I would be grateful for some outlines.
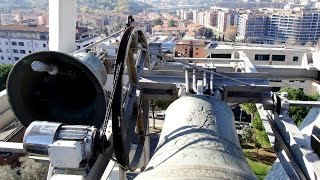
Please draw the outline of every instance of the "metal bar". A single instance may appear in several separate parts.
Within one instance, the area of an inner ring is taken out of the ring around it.
[[[312,107],[320,107],[320,102],[318,101],[298,101],[288,100],[289,105],[296,106]]]
[[[251,85],[237,79],[233,78],[230,77],[219,73],[208,70],[202,67],[201,67],[187,63],[183,62],[185,61],[174,59],[174,61],[178,62],[185,65],[199,70],[212,74],[226,78],[231,80],[242,84],[247,86],[251,86]]]
[[[187,58],[178,58],[168,59],[166,60],[181,61],[199,61],[208,62],[208,61],[212,62],[216,61],[217,62],[241,62],[245,61],[243,59],[239,59],[225,58],[189,58],[185,57]]]
[[[293,121],[288,115],[289,114],[282,114],[278,117],[276,112],[275,114],[274,121],[273,121],[279,133],[283,139],[284,141],[283,142],[285,146],[289,148],[289,151],[296,163],[300,168],[304,174],[308,179],[313,179],[320,176],[320,160],[319,158],[308,145],[308,143],[304,138],[304,137],[296,126]]]
[[[105,169],[110,161],[110,158],[102,154],[100,154],[97,159],[90,171],[86,178],[88,180],[94,180],[99,179],[104,175]],[[107,128],[106,135],[107,141],[109,142],[109,146],[105,152],[111,156],[112,156],[114,149],[113,151],[113,146],[112,139],[113,141],[112,135],[111,124],[111,120],[109,120],[107,124]]]
[[[189,94],[189,80],[188,69],[185,69],[185,82],[186,94]]]
[[[0,142],[0,152],[10,152],[19,153],[23,153],[25,152],[23,147],[23,143],[7,142]]]
[[[194,68],[193,73],[193,77],[192,75],[193,79],[193,86],[192,87],[194,92],[197,93],[196,80],[196,71]]]
[[[95,42],[95,43],[89,45],[78,50],[71,53],[69,54],[71,55],[81,52],[87,49],[97,45],[102,42],[120,33],[124,31],[126,29],[121,29],[123,30],[120,30],[100,40]]]
[[[285,159],[282,158],[284,157],[280,155],[280,161],[286,171],[288,176],[293,178],[296,179],[303,179],[303,180],[307,179],[302,171],[298,165],[297,165],[295,160],[291,153],[290,149],[287,146],[284,139],[283,138],[279,132],[278,128],[274,122],[274,121],[269,114],[266,116],[270,124],[270,126],[276,139],[277,142],[278,140],[278,145],[284,150],[291,163],[293,169],[289,169],[291,166],[290,167],[286,166],[287,164]],[[295,174],[290,174],[293,172],[295,172]],[[296,174],[298,177],[293,176]],[[284,162],[282,161],[281,160],[285,160]],[[285,169],[284,165],[285,166],[287,167]],[[279,154],[278,152],[277,155]]]
[[[150,105],[149,107],[150,101],[148,100],[143,100],[142,106],[143,112],[143,117],[145,122],[146,120],[146,134],[149,134],[149,109]],[[143,154],[144,152],[144,163],[143,161],[144,165],[144,169],[146,167],[150,160],[150,136],[146,136],[145,138],[144,149]],[[154,128],[155,130],[155,127]]]
[[[99,179],[103,180],[107,180],[113,170],[114,167],[116,163],[114,162],[116,161],[110,161],[107,166],[101,178]]]

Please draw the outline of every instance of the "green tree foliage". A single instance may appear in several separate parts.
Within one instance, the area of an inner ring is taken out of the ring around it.
[[[257,149],[256,154],[257,158],[259,154],[258,153],[260,148],[262,147],[259,141],[255,141],[255,146]]]
[[[257,109],[254,103],[242,103],[244,104],[240,104],[241,109],[243,109],[247,114],[251,114],[253,117],[254,115],[257,111]]]
[[[287,92],[288,94],[288,99],[291,100],[312,101],[316,101],[319,97],[319,95],[308,95],[303,92],[303,90],[299,89],[291,88],[287,88],[280,91],[283,92]],[[293,120],[296,125],[299,126],[310,110],[311,109],[307,107],[295,106],[290,106],[289,109],[288,113],[289,115]]]
[[[128,10],[128,0],[118,0],[117,2],[117,6],[115,7],[115,11],[118,12],[123,12],[127,10]]]
[[[131,13],[140,13],[144,11],[145,9],[153,7],[152,6],[152,5],[147,3],[141,2],[142,1],[139,2],[135,2],[129,1],[128,6],[128,11]]]
[[[252,123],[252,127],[260,131],[263,131],[264,129],[261,118],[260,117],[257,111],[256,111],[253,118]]]
[[[4,90],[6,87],[6,83],[8,75],[12,67],[12,65],[0,65],[0,91]]]
[[[271,146],[269,142],[267,134],[265,130],[260,116],[254,103],[244,103],[239,106],[248,114],[251,114],[252,120],[252,125],[255,136],[255,142],[257,142],[263,147],[268,148]]]
[[[212,30],[212,29],[207,28],[207,30],[205,34],[205,37],[208,39],[212,38],[214,34]]]
[[[168,22],[168,26],[171,27],[176,27],[176,21],[172,20],[169,20]]]
[[[159,18],[158,18],[154,20],[153,23],[154,26],[159,25],[163,25],[163,21]]]
[[[245,145],[249,142],[250,142],[252,137],[254,133],[253,129],[250,127],[245,127],[243,130],[242,138],[243,138]]]

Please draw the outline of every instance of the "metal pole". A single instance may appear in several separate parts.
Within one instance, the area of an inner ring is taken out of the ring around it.
[[[242,112],[244,110],[240,109],[240,117],[239,121],[241,121],[239,123],[240,127],[240,132],[242,135],[242,131],[241,130],[242,130],[241,126]]]
[[[214,94],[213,93],[213,76],[215,75],[211,74],[210,75],[210,95]]]
[[[146,167],[150,160],[150,136],[146,136],[145,138],[144,149],[144,163],[143,168],[145,168]],[[151,101],[145,100],[144,100],[142,105],[143,111],[143,116],[145,122],[146,120],[146,134],[149,135],[149,102]]]
[[[185,84],[186,90],[186,94],[189,94],[189,81],[188,70],[186,67],[185,72]]]
[[[195,75],[196,71],[197,70],[193,69],[193,90],[196,94],[197,93],[196,80],[196,73]]]
[[[126,173],[120,166],[119,169],[119,180],[126,180]]]
[[[153,100],[151,104],[152,108],[152,112],[153,124],[153,129],[155,129],[155,117],[154,113],[155,107],[154,101]]]
[[[207,79],[207,73],[205,72],[203,72],[203,82],[204,90],[205,92],[208,88]]]

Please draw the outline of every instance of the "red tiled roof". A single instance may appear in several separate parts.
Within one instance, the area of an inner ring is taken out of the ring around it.
[[[18,31],[23,31],[40,32],[49,32],[49,28],[45,26],[41,25],[34,26],[30,26],[14,24],[10,24],[8,25],[0,25],[0,30],[15,31],[13,30]]]

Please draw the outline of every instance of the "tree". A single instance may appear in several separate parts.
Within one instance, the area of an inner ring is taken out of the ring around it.
[[[255,147],[257,148],[256,155],[258,158],[258,153],[260,148],[262,147],[260,143],[257,141],[255,141]]]
[[[168,27],[176,27],[175,23],[177,22],[173,20],[169,20],[168,23]]]
[[[209,39],[213,37],[213,33],[212,29],[207,28],[206,31],[205,36],[208,40]]]
[[[289,39],[288,37],[285,43],[286,45],[293,46],[298,44],[298,43],[296,39],[297,38],[291,37]]]
[[[117,5],[115,9],[116,12],[123,12],[128,10],[128,0],[117,0]]]
[[[308,95],[303,92],[303,90],[299,89],[291,88],[287,88],[280,91],[283,92],[287,92],[288,94],[288,99],[291,100],[312,101],[316,101],[318,99],[319,95]],[[310,108],[306,107],[296,106],[290,106],[289,109],[288,113],[291,118],[293,119],[294,123],[298,126],[300,125],[302,121],[310,111]]]
[[[158,18],[154,20],[153,23],[154,26],[159,25],[163,25],[163,21],[159,18]]]
[[[245,142],[245,146],[248,142],[250,142],[252,137],[254,133],[255,132],[251,129],[253,128],[247,127],[246,126],[243,130],[243,132],[242,137]]]
[[[237,34],[237,27],[235,26],[229,26],[226,28],[226,32],[224,34],[226,38],[233,42],[234,42]]]
[[[261,131],[265,130],[264,129],[262,121],[257,111],[256,111],[252,121],[252,127],[253,127],[258,130]]]
[[[4,65],[0,65],[0,91],[4,90],[6,87],[6,83],[8,75],[12,67],[12,65],[2,64]]]
[[[103,33],[107,36],[109,36],[108,30],[109,29],[105,28],[103,29]]]
[[[240,105],[241,109],[243,109],[247,114],[251,114],[253,117],[254,115],[257,110],[256,105],[253,103],[244,103]]]

